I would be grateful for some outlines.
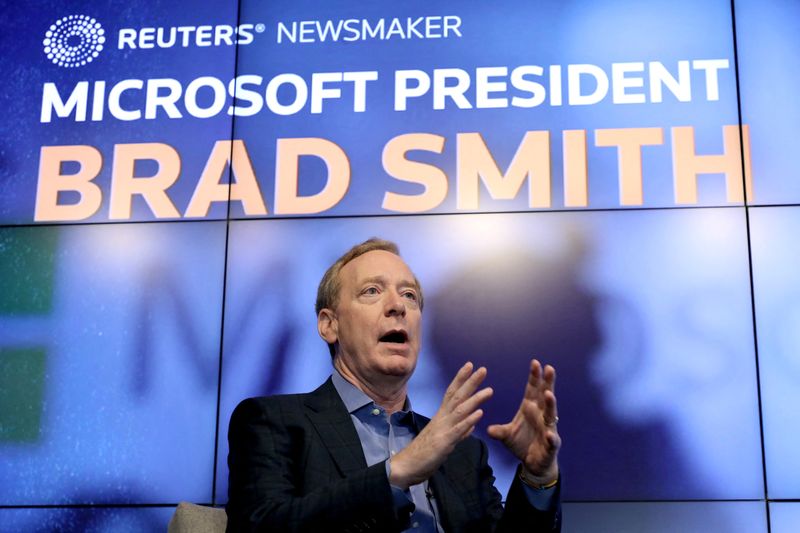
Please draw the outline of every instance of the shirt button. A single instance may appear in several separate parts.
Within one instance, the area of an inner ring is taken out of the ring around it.
[[[419,522],[415,522],[412,524],[412,528],[418,528],[419,526]]]
[[[396,451],[392,450],[391,449],[390,453],[392,456],[396,454]]]
[[[374,415],[379,415],[381,411],[377,408],[375,408],[370,412]]]

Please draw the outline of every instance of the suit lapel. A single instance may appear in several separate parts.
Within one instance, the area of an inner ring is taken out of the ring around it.
[[[448,470],[452,469],[455,473],[462,469],[458,458],[451,455],[437,470],[429,480],[429,485],[434,494],[440,514],[441,524],[445,531],[457,530],[457,525],[468,515],[468,511],[459,492],[448,474]],[[415,423],[417,427],[417,432],[421,431],[428,423],[429,419],[415,414]]]
[[[316,390],[306,395],[305,401],[307,417],[342,475],[346,476],[368,467],[360,441],[349,414],[329,378],[325,383]],[[448,474],[450,468],[454,472],[462,471],[461,457],[451,455],[429,480],[429,484],[434,493],[441,516],[442,526],[447,531],[455,529],[469,514],[462,497]],[[429,419],[415,414],[415,422],[418,434],[427,424]]]
[[[316,390],[308,394],[305,401],[307,416],[317,432],[320,439],[331,455],[337,467],[344,476],[363,469],[367,466],[360,440],[349,415],[330,378]]]
[[[461,497],[444,471],[443,467],[440,467],[429,480],[429,484],[434,494],[440,514],[441,524],[445,531],[457,530],[456,524],[459,524],[464,517],[468,516],[468,512]]]

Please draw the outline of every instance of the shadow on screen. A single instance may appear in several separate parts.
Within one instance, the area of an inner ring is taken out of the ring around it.
[[[489,368],[488,384],[495,388],[478,433],[489,442],[484,428],[489,424],[507,422],[519,406],[531,357],[556,366],[560,433],[564,442],[560,456],[564,480],[564,497],[571,500],[683,498],[689,479],[683,460],[671,444],[667,426],[656,418],[632,425],[621,423],[606,409],[602,391],[591,377],[593,355],[603,342],[598,319],[598,299],[581,286],[578,273],[583,254],[582,246],[573,246],[572,250],[560,258],[542,258],[520,249],[511,249],[462,266],[431,299],[431,328],[428,333],[445,377],[454,375],[465,360]],[[517,463],[511,455],[496,448],[492,459],[512,467]],[[641,335],[632,320],[630,335]]]

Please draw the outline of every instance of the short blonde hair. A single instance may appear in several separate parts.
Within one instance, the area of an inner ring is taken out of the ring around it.
[[[339,277],[341,269],[348,263],[360,256],[372,251],[381,250],[400,256],[398,245],[393,242],[375,237],[371,238],[354,246],[332,264],[323,275],[318,288],[315,309],[317,316],[324,309],[335,309],[338,301],[341,284]],[[423,309],[423,297],[422,288],[415,275],[414,280],[418,294],[419,309]],[[334,345],[328,344],[332,358],[335,354]]]

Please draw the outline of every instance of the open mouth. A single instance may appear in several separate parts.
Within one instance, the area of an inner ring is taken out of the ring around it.
[[[402,330],[393,330],[386,333],[379,338],[380,342],[403,344],[407,342],[408,336],[406,332]]]

